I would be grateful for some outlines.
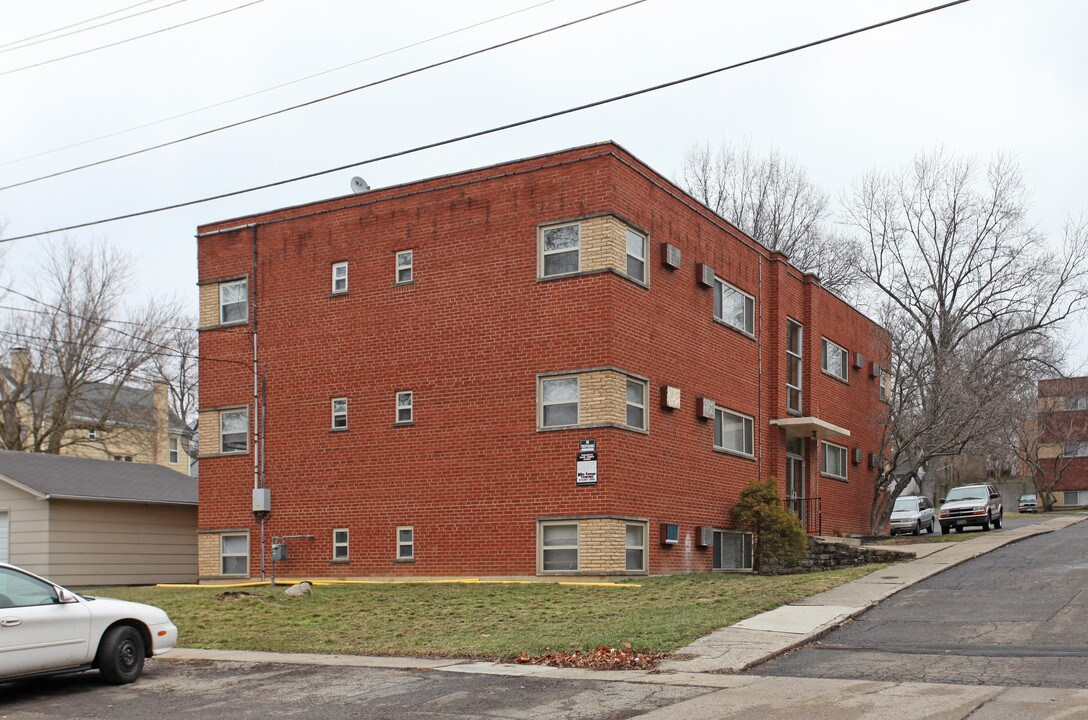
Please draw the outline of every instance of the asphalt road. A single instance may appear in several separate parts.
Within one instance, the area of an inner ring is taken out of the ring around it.
[[[1088,688],[1088,523],[1079,523],[1063,530],[1014,543],[928,579],[900,593],[813,644],[751,670],[752,674],[802,677],[1070,688]],[[1009,525],[1031,522],[1031,518],[1009,520]]]

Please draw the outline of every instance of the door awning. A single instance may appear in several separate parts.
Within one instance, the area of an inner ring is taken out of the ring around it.
[[[791,433],[805,437],[815,436],[821,439],[837,437],[850,437],[850,431],[818,418],[809,416],[803,417],[796,417],[779,418],[770,420],[771,425],[782,427]]]

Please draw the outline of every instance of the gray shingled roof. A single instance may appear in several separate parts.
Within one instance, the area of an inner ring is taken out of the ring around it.
[[[76,457],[13,451],[0,451],[0,478],[12,481],[42,495],[53,497],[95,500],[112,500],[189,505],[197,505],[198,489],[197,479],[162,466],[151,464],[90,459]]]

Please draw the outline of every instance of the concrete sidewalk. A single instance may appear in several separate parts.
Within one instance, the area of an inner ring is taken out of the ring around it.
[[[994,533],[980,534],[966,541],[898,546],[894,549],[919,556],[915,560],[904,562],[786,606],[747,619],[703,637],[674,653],[678,658],[661,663],[655,671],[596,671],[450,659],[283,653],[177,648],[163,659],[385,668],[515,676],[540,676],[557,679],[587,679],[717,687],[736,687],[735,679],[722,673],[737,673],[814,640],[894,594],[944,570],[1004,546],[1032,536],[1049,533],[1088,518],[1084,516],[1059,516],[1031,525]]]

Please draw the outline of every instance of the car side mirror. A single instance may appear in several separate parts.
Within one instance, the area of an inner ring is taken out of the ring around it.
[[[945,501],[945,497],[944,499],[943,497],[938,500],[938,504],[943,504]]]
[[[78,600],[74,593],[65,589],[60,587],[56,587],[57,601],[61,604],[66,604],[77,603]]]
[[[1000,499],[1000,495],[996,493],[990,495],[990,499]]]

